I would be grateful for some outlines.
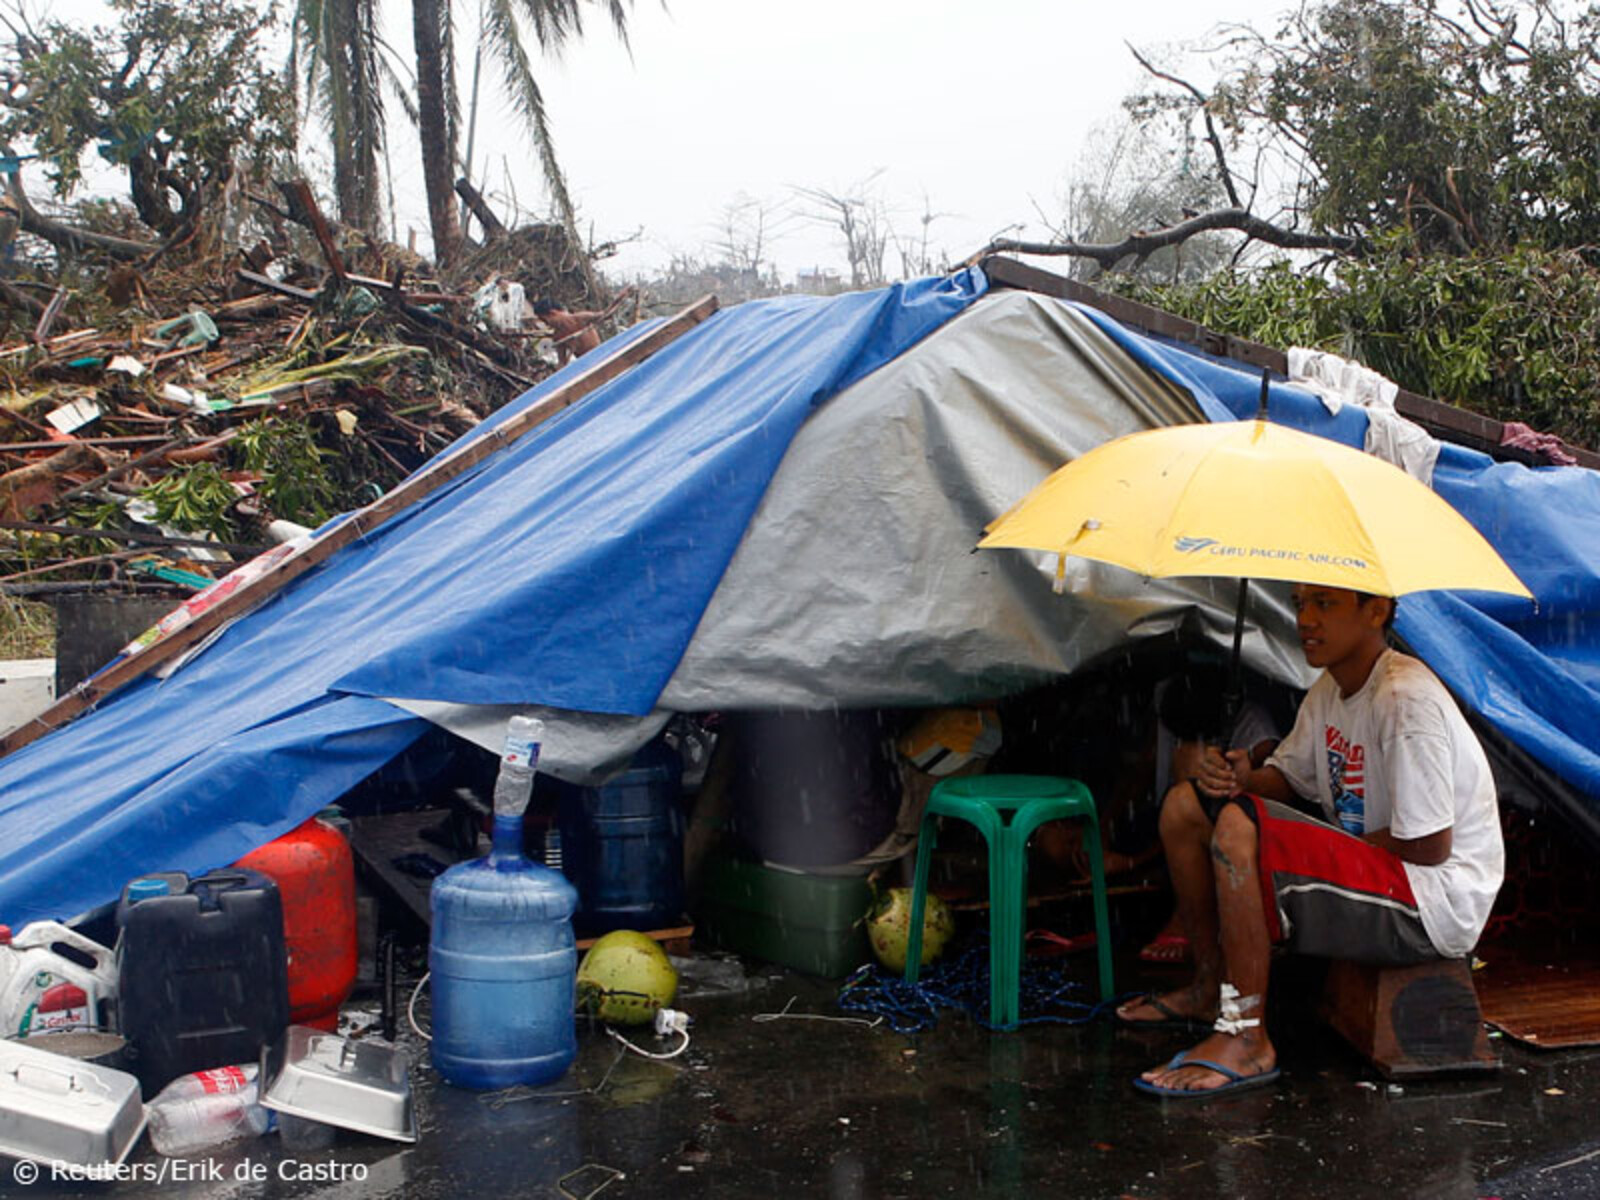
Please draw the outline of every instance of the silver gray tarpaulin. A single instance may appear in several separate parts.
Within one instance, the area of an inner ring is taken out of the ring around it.
[[[1011,550],[973,551],[983,528],[1062,464],[1115,437],[1138,430],[1205,419],[1187,392],[1139,366],[1069,303],[1027,292],[991,293],[909,351],[819,408],[796,434],[655,711],[640,718],[534,709],[547,723],[542,769],[576,782],[614,772],[677,711],[786,708],[912,707],[997,698],[1066,674],[1131,639],[1168,633],[1185,621],[1221,646],[1231,645],[1236,580],[1149,580],[1116,567],[1069,558],[1064,595],[1053,592],[1056,556]],[[1309,684],[1283,587],[1252,585],[1242,657],[1249,666],[1283,683]],[[495,751],[512,708],[392,701]]]

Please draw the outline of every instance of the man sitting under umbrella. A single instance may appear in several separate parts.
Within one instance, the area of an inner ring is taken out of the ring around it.
[[[1292,733],[1260,767],[1252,770],[1247,752],[1209,750],[1193,786],[1175,787],[1162,808],[1160,830],[1184,925],[1195,953],[1195,979],[1184,989],[1129,1001],[1116,1014],[1127,1025],[1216,1022],[1209,1037],[1134,1081],[1141,1090],[1170,1097],[1201,1098],[1268,1083],[1278,1076],[1276,1053],[1264,1026],[1271,945],[1307,954],[1390,966],[1466,956],[1479,937],[1503,877],[1504,854],[1493,784],[1485,754],[1445,688],[1424,664],[1387,646],[1395,600],[1328,586],[1299,584],[1294,593],[1298,632],[1308,664],[1324,669],[1302,703]],[[1322,820],[1289,804],[1310,799]]]

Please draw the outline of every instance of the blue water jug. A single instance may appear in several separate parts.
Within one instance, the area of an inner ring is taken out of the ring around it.
[[[441,1076],[453,1084],[480,1089],[543,1084],[561,1077],[576,1055],[574,1010],[577,957],[571,919],[577,903],[577,891],[560,873],[530,861],[522,854],[522,816],[496,815],[490,856],[453,866],[432,883],[430,955],[432,1010],[431,1060]]]
[[[577,888],[581,899],[575,922],[586,935],[622,929],[648,930],[681,924],[684,905],[682,787],[682,763],[674,749],[658,740],[641,749],[623,773],[599,788],[564,788],[560,804],[562,867]]]

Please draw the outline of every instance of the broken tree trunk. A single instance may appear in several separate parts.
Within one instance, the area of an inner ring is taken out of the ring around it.
[[[507,229],[490,208],[480,193],[464,177],[457,180],[454,186],[455,190],[484,229],[486,243],[506,235]]]
[[[316,202],[308,183],[302,179],[278,181],[277,185],[286,200],[288,216],[310,228],[330,269],[337,280],[343,283],[347,273],[344,261],[335,241],[332,229]]]
[[[19,174],[12,174],[9,179],[7,201],[17,216],[21,230],[45,239],[61,249],[76,253],[98,251],[124,261],[142,260],[158,248],[150,244],[74,228],[40,214],[32,205],[22,187]]]

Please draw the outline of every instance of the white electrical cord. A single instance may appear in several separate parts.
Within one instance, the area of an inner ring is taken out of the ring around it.
[[[673,1032],[681,1035],[682,1041],[675,1049],[664,1053],[650,1052],[638,1046],[608,1026],[606,1032],[630,1051],[644,1058],[660,1061],[670,1060],[679,1056],[687,1049],[690,1042],[688,1027],[690,1020],[688,1014],[673,1009],[660,1009],[655,1016],[655,1030],[659,1037]],[[413,990],[407,1004],[407,1014],[408,1022],[415,1033],[426,1041],[432,1041],[432,1036],[418,1025],[415,1014],[415,1002],[431,976],[431,971],[424,974]]]
[[[686,1029],[677,1031],[681,1034],[682,1042],[678,1047],[671,1051],[663,1053],[650,1052],[638,1046],[624,1037],[614,1029],[608,1026],[606,1032],[612,1038],[634,1053],[647,1059],[662,1061],[677,1057],[687,1049],[690,1041],[690,1035]]]
[[[690,1037],[688,1029],[690,1022],[688,1014],[667,1007],[655,1012],[654,1027],[657,1036],[666,1036],[670,1033],[680,1034],[683,1040],[676,1048],[664,1053],[650,1052],[638,1046],[609,1026],[605,1029],[609,1036],[637,1055],[652,1060],[663,1061],[678,1057],[688,1048]]]
[[[751,1016],[752,1022],[763,1023],[781,1019],[810,1020],[840,1023],[853,1023],[872,1028],[880,1024],[884,1019],[881,1015],[871,1019],[855,1017],[841,1017],[822,1014],[804,1013],[797,1013],[789,1011],[799,996],[792,996],[781,1011],[755,1014]]]
[[[415,1033],[426,1041],[432,1041],[431,1034],[423,1031],[417,1023],[415,1015],[415,1002],[422,989],[427,983],[431,975],[431,971],[425,973],[414,989],[408,1002],[407,1009],[408,1022]]]

